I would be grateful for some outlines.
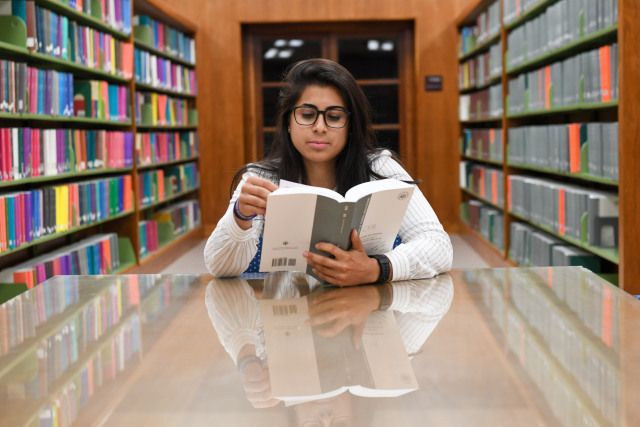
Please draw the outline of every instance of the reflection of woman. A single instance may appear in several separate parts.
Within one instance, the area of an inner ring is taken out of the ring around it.
[[[206,303],[209,315],[223,346],[236,363],[241,373],[247,399],[256,407],[268,407],[277,405],[279,401],[271,395],[263,328],[258,301],[252,287],[242,278],[213,279],[206,289]],[[392,283],[393,297],[390,307],[394,312],[408,355],[416,354],[449,307],[453,296],[452,278],[446,273],[427,280],[396,282]],[[358,327],[373,309],[367,309],[370,298],[366,293],[370,291],[377,293],[374,285],[344,288],[333,288],[314,298],[310,312],[310,324],[324,327],[319,331],[326,336],[335,335],[347,327],[354,327],[354,335],[358,334]],[[265,277],[262,299],[292,298],[309,294],[321,285],[316,280],[302,273],[281,272],[269,274]],[[354,336],[354,344],[360,341]],[[344,397],[336,402],[351,398]]]
[[[262,161],[244,166],[235,177],[233,185],[237,184],[228,208],[208,240],[204,253],[205,263],[212,274],[219,277],[239,275],[248,267],[257,250],[256,244],[262,232],[267,196],[276,189],[281,179],[335,190],[341,194],[358,184],[387,177],[414,182],[390,151],[376,149],[367,99],[351,74],[337,63],[324,59],[312,59],[295,63],[287,73],[278,103],[278,114],[272,151]],[[332,258],[309,252],[303,254],[318,276],[329,283],[344,286],[382,281],[432,277],[451,268],[452,256],[451,242],[433,210],[420,190],[416,187],[399,232],[403,244],[379,258],[368,257],[356,232],[352,231],[352,249],[345,251],[329,243],[319,243],[317,249],[331,254]]]

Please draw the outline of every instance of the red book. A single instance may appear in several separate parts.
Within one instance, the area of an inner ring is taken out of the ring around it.
[[[581,149],[580,132],[580,124],[574,123],[569,124],[569,147],[570,173],[579,173],[581,169],[580,154]]]
[[[611,56],[611,46],[604,46],[599,48],[600,70],[602,102],[610,102],[611,100]]]
[[[14,271],[13,275],[13,279],[14,283],[25,283],[28,289],[32,289],[35,284],[35,279],[34,277],[35,273],[33,269],[26,269]]]

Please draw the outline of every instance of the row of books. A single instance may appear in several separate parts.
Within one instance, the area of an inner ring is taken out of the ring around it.
[[[514,114],[587,104],[611,102],[618,99],[618,47],[617,43],[581,53],[577,55],[533,71],[521,74],[515,78],[509,80],[508,85],[509,94],[507,104],[507,110],[509,114]]]
[[[27,31],[26,48],[32,51],[69,61],[75,64],[81,65],[129,79],[133,76],[133,44],[118,39],[112,35],[78,23],[61,14],[36,6],[34,1],[3,1],[0,10],[0,15],[11,14],[18,16],[25,22]]]
[[[0,181],[16,181],[26,178],[44,176],[53,176],[65,173],[108,168],[125,168],[133,166],[133,134],[129,132],[98,130],[19,128],[0,128]]]
[[[196,124],[189,122],[189,102],[185,99],[176,98],[166,95],[153,92],[142,92],[136,91],[135,98],[136,123],[140,125],[158,125],[187,126]]]
[[[131,120],[130,91],[128,86],[112,84],[105,81],[91,80],[76,80],[74,83],[74,109],[76,116],[95,119],[124,122]]]
[[[4,270],[0,274],[0,283],[26,283],[28,288],[33,287],[56,275],[90,275],[109,274],[120,269],[120,259],[118,237],[114,232],[105,234],[97,234],[51,252],[33,258]]]
[[[618,197],[616,193],[599,191],[555,181],[520,175],[508,175],[507,180],[508,185],[507,194],[509,211],[521,216],[558,234],[574,238],[595,247],[617,248],[619,239],[618,232],[618,220],[619,216]]]
[[[72,73],[62,72],[51,70],[44,70],[29,66],[26,63],[0,59],[0,112],[15,114],[25,114],[23,113],[70,117],[74,116],[74,77]]]
[[[160,245],[158,233],[158,222],[154,220],[143,220],[138,223],[139,240],[140,240],[139,254],[140,258],[143,258],[159,249]]]
[[[192,37],[188,36],[184,33],[164,23],[158,21],[147,15],[135,15],[133,19],[134,25],[146,26],[150,28],[151,32],[151,40],[149,41],[154,48],[167,54],[181,59],[190,63],[195,64],[196,60],[195,41]]]
[[[56,382],[60,378],[81,358],[91,343],[97,342],[109,331],[118,326],[127,314],[128,305],[122,295],[123,287],[112,284],[95,297],[70,318],[61,323],[45,337],[37,343],[37,348],[25,350],[34,355],[28,354],[22,363],[22,373],[15,369],[8,376],[0,377],[0,383],[8,388],[8,400],[27,399],[36,399],[48,396]],[[15,378],[12,374],[20,375]]]
[[[502,86],[498,84],[482,90],[468,94],[461,94],[459,100],[459,119],[463,121],[501,118],[503,112],[502,91]]]
[[[500,33],[500,1],[495,0],[486,9],[479,13],[476,19],[476,25],[463,27],[461,30],[458,49],[459,55],[464,55],[471,51],[476,47],[484,43]]]
[[[47,405],[40,410],[39,417],[40,426],[70,426],[75,421],[81,408],[88,404],[93,395],[105,384],[115,379],[118,374],[124,370],[128,362],[141,350],[141,334],[140,319],[138,315],[134,314],[113,337],[108,340],[100,349],[63,387],[59,392],[49,397]]]
[[[508,129],[509,142],[508,147],[508,155],[509,163],[513,165],[526,165],[568,173],[587,173],[594,176],[603,177],[618,180],[619,163],[618,154],[618,122],[591,122],[541,126],[532,126],[513,128]]]
[[[460,178],[460,187],[473,193],[477,196],[498,206],[504,206],[504,175],[502,170],[494,167],[490,167],[472,162],[465,161],[461,161],[459,165]]]
[[[174,238],[200,225],[200,215],[199,204],[197,200],[186,200],[158,211],[153,214],[153,219],[139,222],[140,251],[139,252],[141,258],[154,252],[159,249],[161,245],[169,242],[161,242],[158,231],[159,223],[170,223],[173,233]]]
[[[195,70],[185,66],[143,50],[136,48],[134,53],[135,75],[135,82],[150,85],[157,88],[192,95],[196,95],[197,91],[197,87]]]
[[[617,425],[618,414],[612,414],[611,422],[605,420],[600,412],[589,401],[580,387],[579,388],[560,363],[550,352],[547,344],[542,341],[534,330],[528,327],[526,322],[514,307],[508,306],[507,315],[508,328],[507,332],[508,348],[519,361],[524,370],[541,392],[555,417],[561,425]],[[600,390],[609,394],[620,388],[615,382],[615,378],[607,378],[607,383],[600,385]],[[596,371],[604,362],[599,363],[592,353],[584,356],[588,360],[590,368]],[[619,404],[620,399],[612,399],[609,404],[613,407]]]
[[[196,163],[189,163],[161,169],[153,170],[148,172],[140,173],[138,181],[139,187],[139,198],[140,206],[145,206],[162,201],[177,194],[182,193],[197,187],[199,183],[199,175]]]
[[[501,128],[465,128],[462,132],[461,152],[466,155],[487,160],[502,162],[503,158],[503,141]]]
[[[620,293],[612,288],[611,283],[603,285],[604,279],[595,275],[590,274],[585,270],[576,271],[575,269],[551,269],[551,275],[544,276],[550,281],[548,287],[580,320],[581,324],[602,341],[602,343],[616,352],[620,352]]]
[[[0,195],[0,252],[16,248],[46,236],[71,230],[77,227],[93,223],[132,210],[132,196],[131,175],[126,175],[95,180],[76,182]]]
[[[574,246],[532,226],[521,222],[511,222],[510,227],[510,244],[509,257],[520,265],[528,267],[533,266],[582,266],[596,273],[601,272],[601,259],[596,255]]]
[[[507,69],[511,69],[538,58],[599,31],[615,26],[618,21],[617,0],[562,0],[549,6],[542,14],[509,32],[507,37],[508,43]]]
[[[10,350],[36,335],[36,327],[46,324],[53,319],[60,319],[57,315],[76,309],[75,305],[79,300],[81,278],[76,275],[66,275],[57,277],[55,284],[50,283],[34,287],[30,292],[23,293],[0,305],[0,356],[10,355]],[[139,305],[141,296],[154,286],[158,277],[151,275],[131,276],[108,276],[93,279],[94,283],[103,280],[109,288],[114,280],[117,285],[121,303],[124,307]],[[11,275],[3,275],[0,280],[4,283],[13,281]],[[4,359],[0,358],[0,364]],[[103,319],[101,314],[99,319]]]
[[[493,79],[500,76],[502,72],[502,59],[501,42],[491,45],[488,52],[475,56],[459,65],[459,78],[458,85],[459,89],[467,89],[485,85]]]
[[[25,292],[0,305],[0,356],[5,356],[14,348],[36,335],[36,328],[62,312],[69,306],[75,304],[79,299],[79,290],[78,281],[67,278],[57,287],[41,286],[34,288],[32,292]],[[8,281],[10,277],[5,276]],[[0,362],[5,359],[0,358]]]
[[[621,382],[619,370],[619,360],[613,357],[615,353],[607,353],[597,348],[590,333],[585,332],[585,325],[575,317],[563,314],[556,306],[560,303],[548,287],[542,287],[543,281],[537,282],[530,277],[519,275],[511,275],[511,308],[517,311],[518,316],[509,316],[509,322],[521,327],[518,317],[522,317],[528,328],[536,331],[544,343],[544,352],[555,359],[561,368],[569,374],[604,418],[616,425],[620,408],[619,399],[611,399],[612,392],[620,389]],[[578,286],[583,282],[600,280],[595,274],[568,273],[574,281],[573,286]],[[615,319],[601,311],[593,311],[592,317],[605,318],[604,323],[612,323]],[[619,326],[610,330],[619,335]],[[578,275],[589,278],[580,281]],[[598,283],[598,287],[603,287],[602,283]],[[511,338],[519,338],[517,334]],[[510,328],[513,334],[516,330]]]
[[[99,5],[98,9],[102,22],[126,34],[130,34],[132,21],[131,6],[131,0],[99,0]],[[58,0],[78,12],[82,12],[90,16],[96,16],[92,7],[92,1],[88,0]]]
[[[145,166],[187,159],[197,157],[199,152],[199,144],[198,133],[194,131],[185,131],[181,132],[155,132],[137,133],[135,137],[136,146],[137,162],[138,166]]]
[[[463,220],[474,230],[480,233],[487,241],[500,250],[504,250],[504,216],[501,211],[479,200],[472,199],[467,202],[463,202],[461,206],[461,212]]]
[[[173,224],[173,236],[176,237],[199,226],[201,222],[201,217],[199,203],[197,199],[187,200],[172,205],[157,211],[153,215],[154,220],[160,222],[167,222]]]

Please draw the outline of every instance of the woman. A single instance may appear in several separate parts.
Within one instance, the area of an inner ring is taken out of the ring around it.
[[[332,189],[342,194],[355,185],[375,179],[392,178],[412,182],[411,178],[389,151],[376,148],[375,134],[371,127],[370,108],[365,96],[353,77],[343,66],[326,59],[309,59],[292,65],[284,80],[285,85],[279,95],[277,125],[272,148],[266,158],[259,162],[246,165],[236,174],[232,186],[237,185],[226,213],[221,219],[207,242],[204,253],[206,265],[212,274],[219,277],[239,275],[246,269],[257,250],[257,243],[262,232],[268,195],[277,188],[280,179]],[[330,253],[332,258],[308,252],[303,254],[317,276],[334,285],[347,286],[384,281],[432,277],[451,268],[452,249],[450,240],[423,194],[416,188],[399,232],[403,243],[381,257],[371,258],[366,254],[356,231],[351,231],[352,247],[347,252],[329,243],[319,243],[317,249]]]

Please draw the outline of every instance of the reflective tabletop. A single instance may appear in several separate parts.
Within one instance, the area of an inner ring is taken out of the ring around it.
[[[324,285],[301,273],[274,273],[219,279],[204,275],[57,276],[0,306],[0,426],[202,426],[503,426],[640,426],[640,302],[587,270],[577,267],[454,270],[431,279],[393,282],[390,310],[377,311],[377,285],[341,288]]]

